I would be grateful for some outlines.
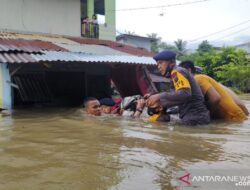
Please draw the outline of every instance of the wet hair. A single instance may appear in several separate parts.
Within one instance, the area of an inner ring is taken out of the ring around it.
[[[196,71],[196,69],[193,62],[191,61],[184,61],[180,63],[179,66],[180,66],[187,69],[191,69],[191,72],[194,74]]]
[[[93,97],[88,97],[84,100],[83,107],[87,108],[86,107],[90,101],[99,101],[95,98]]]

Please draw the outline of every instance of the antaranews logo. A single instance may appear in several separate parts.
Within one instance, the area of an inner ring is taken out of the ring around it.
[[[188,173],[178,178],[177,179],[187,184],[187,185],[191,185],[190,181],[189,183],[190,175],[192,174]]]
[[[200,185],[202,186],[207,184],[211,185],[213,184],[216,186],[221,186],[230,185],[231,188],[234,187],[233,189],[241,187],[245,187],[250,186],[250,175],[247,174],[249,174],[248,172],[245,176],[243,173],[238,175],[231,175],[233,174],[229,175],[224,173],[222,174],[218,174],[218,173],[214,175],[210,173],[211,174],[209,174],[205,172],[204,174],[195,172],[194,172],[192,176],[191,173],[186,171],[184,175],[182,173],[180,177],[177,177],[177,180],[180,181],[181,184],[189,186],[193,186]]]

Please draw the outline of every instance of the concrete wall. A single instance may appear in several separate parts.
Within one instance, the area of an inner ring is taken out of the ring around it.
[[[115,0],[105,0],[105,15],[106,25],[101,25],[100,28],[100,39],[105,39],[115,41],[116,35],[116,13],[115,8],[116,10],[116,4]]]
[[[0,64],[0,108],[7,109],[11,109],[12,105],[11,100],[11,94],[10,79],[9,70],[7,66],[7,64],[1,63]]]
[[[30,32],[46,33],[51,34],[58,34],[76,36],[80,36],[80,20],[81,16],[80,11],[80,0],[0,0],[0,30],[5,30],[3,29],[12,30]]]
[[[99,25],[99,38],[102,39],[110,40],[115,41],[116,35],[116,10],[115,12],[116,6],[116,0],[105,0],[105,20],[106,24],[105,25],[103,24]],[[87,0],[88,8],[88,14],[89,18],[92,18],[92,16],[94,13],[94,0]]]

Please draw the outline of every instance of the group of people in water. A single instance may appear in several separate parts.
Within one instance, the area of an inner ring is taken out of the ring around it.
[[[135,99],[135,108],[132,116],[136,118],[140,117],[145,107],[147,107],[148,119],[150,121],[155,121],[170,122],[170,117],[167,110],[173,107],[177,107],[181,124],[187,125],[200,125],[209,124],[212,119],[220,119],[235,122],[240,122],[246,119],[249,113],[244,104],[233,91],[219,83],[207,75],[201,74],[196,74],[196,68],[193,62],[189,61],[183,61],[177,67],[176,62],[176,53],[171,51],[166,50],[159,53],[153,57],[157,64],[157,67],[162,76],[172,79],[171,80],[172,87],[170,91],[153,94],[147,94],[140,98]],[[106,99],[98,100],[94,98],[87,98],[84,103],[85,111],[90,114],[98,116],[104,113],[117,113],[122,114],[125,109],[120,102],[115,102],[111,99]]]

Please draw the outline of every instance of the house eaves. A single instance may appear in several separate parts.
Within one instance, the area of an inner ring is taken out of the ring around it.
[[[155,65],[155,60],[154,62],[153,58],[147,57],[143,57],[128,55],[100,55],[83,53],[69,52],[68,52],[46,51],[48,52],[43,52],[43,54],[31,54],[32,58],[33,58],[38,62],[73,62],[94,63],[111,63],[130,64]]]

